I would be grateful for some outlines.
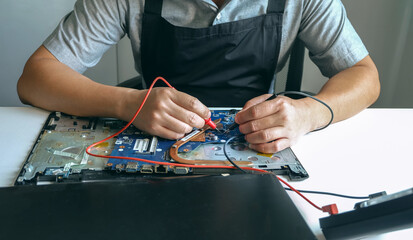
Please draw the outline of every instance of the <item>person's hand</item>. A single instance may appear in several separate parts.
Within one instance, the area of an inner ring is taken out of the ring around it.
[[[150,134],[162,137],[168,139],[178,139],[183,137],[187,133],[192,131],[193,127],[202,128],[205,123],[204,119],[208,119],[211,114],[209,109],[198,100],[198,99],[187,94],[168,87],[159,87],[157,88],[153,88],[144,106],[134,122],[133,121],[134,126]],[[147,90],[143,90],[140,95],[139,103],[143,101],[143,96],[146,94]]]
[[[309,108],[305,100],[294,100],[285,96],[281,96],[269,101],[264,101],[273,95],[265,94],[248,101],[240,112],[236,116],[235,121],[240,125],[239,129],[241,133],[245,134],[246,141],[250,144],[250,148],[263,153],[274,153],[282,150],[296,143],[300,137],[312,130],[311,113]]]

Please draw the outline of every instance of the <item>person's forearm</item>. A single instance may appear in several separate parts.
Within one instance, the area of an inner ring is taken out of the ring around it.
[[[37,56],[29,60],[18,83],[18,92],[22,102],[51,111],[60,111],[79,116],[102,116],[122,118],[125,116],[123,103],[134,94],[137,94],[137,90],[109,86],[97,83],[78,73],[57,60],[52,58]]]
[[[330,79],[323,87],[316,97],[325,102],[331,107],[334,113],[334,123],[348,118],[360,112],[375,102],[379,96],[380,90],[380,84],[377,70],[371,58],[368,56],[354,66],[339,73]],[[327,124],[331,116],[328,110],[322,105],[310,99],[303,99],[313,110],[314,115],[314,122],[313,129],[317,129]]]

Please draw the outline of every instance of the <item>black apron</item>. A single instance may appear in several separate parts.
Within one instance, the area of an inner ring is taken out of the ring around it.
[[[156,77],[161,76],[167,80],[178,90],[189,94],[197,98],[208,107],[228,107],[237,106],[241,107],[250,99],[268,92],[274,75],[279,55],[282,30],[282,23],[285,0],[269,0],[267,14],[260,16],[242,20],[215,25],[205,28],[198,29],[174,26],[161,17],[163,0],[146,0],[142,23],[141,46],[141,57],[143,77],[148,87]]]

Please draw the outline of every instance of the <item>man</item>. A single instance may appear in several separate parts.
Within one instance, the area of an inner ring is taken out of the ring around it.
[[[316,96],[328,104],[334,111],[336,122],[352,116],[372,104],[379,96],[380,86],[377,70],[367,51],[346,16],[344,8],[339,0],[129,0],[108,1],[90,0],[78,0],[73,12],[66,16],[52,34],[28,61],[18,84],[18,91],[22,102],[43,108],[81,116],[107,116],[130,120],[147,91],[101,85],[80,74],[88,68],[95,65],[106,50],[127,34],[131,41],[137,71],[148,85],[157,76],[164,76],[177,90],[164,87],[155,88],[141,112],[133,124],[140,129],[152,134],[171,139],[178,139],[195,127],[200,128],[211,114],[206,106],[244,106],[242,111],[236,115],[236,120],[250,145],[255,150],[268,153],[277,152],[293,144],[303,135],[327,124],[331,117],[329,111],[322,105],[308,98],[296,100],[281,96],[267,102],[269,88],[274,75],[285,63],[294,40],[299,37],[309,50],[311,58],[329,80]]]

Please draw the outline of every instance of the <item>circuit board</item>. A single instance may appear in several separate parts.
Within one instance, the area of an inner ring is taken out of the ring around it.
[[[234,119],[238,110],[223,110],[217,109],[212,111],[211,119],[217,122],[217,127],[219,131],[207,129],[201,133],[199,129],[195,129],[182,140],[169,140],[149,135],[132,126],[116,137],[93,148],[92,153],[108,156],[119,157],[132,157],[154,161],[158,163],[149,163],[138,161],[110,158],[101,158],[90,156],[85,152],[86,147],[119,131],[126,123],[117,119],[99,118],[80,118],[59,113],[51,113],[42,130],[17,179],[15,184],[35,184],[61,182],[95,181],[105,179],[135,178],[141,176],[152,175],[156,176],[237,173],[232,169],[222,169],[208,168],[202,169],[187,167],[168,166],[162,163],[187,163],[195,165],[230,165],[224,153],[225,143],[231,138],[235,138],[226,144],[226,151],[231,160],[239,165],[262,169],[285,175],[292,180],[302,180],[308,178],[308,174],[290,148],[274,154],[262,154],[250,149],[239,131]],[[184,143],[174,150],[177,141]],[[171,158],[171,148],[175,153],[175,158]],[[191,137],[196,133],[197,137]]]

